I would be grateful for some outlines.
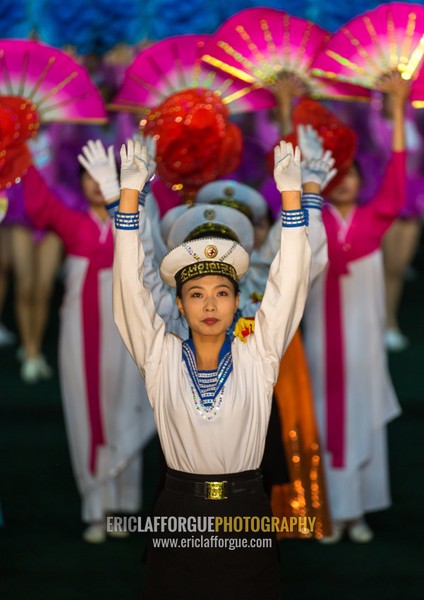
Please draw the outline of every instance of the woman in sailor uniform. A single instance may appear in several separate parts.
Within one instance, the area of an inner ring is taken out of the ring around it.
[[[226,336],[238,307],[238,282],[248,269],[249,255],[236,241],[216,238],[206,238],[184,243],[170,252],[161,263],[161,275],[166,284],[176,287],[178,308],[188,321],[192,337],[185,341],[165,331],[165,324],[156,311],[151,293],[143,283],[144,248],[138,232],[138,198],[148,176],[146,148],[131,141],[121,149],[121,196],[116,221],[113,297],[115,322],[127,347],[144,378],[168,468],[165,486],[154,509],[157,516],[192,517],[271,517],[269,502],[264,492],[259,469],[262,457],[271,406],[273,387],[277,378],[281,356],[295,332],[301,319],[308,289],[311,257],[304,212],[301,208],[300,153],[284,142],[275,148],[275,180],[282,197],[282,229],[280,249],[272,265],[262,304],[255,317],[255,331],[245,343]],[[281,597],[275,535],[266,531],[221,531],[211,532],[158,532],[152,537],[149,553],[145,598],[211,598],[276,599]],[[230,538],[248,546],[232,550],[223,546]],[[192,540],[190,547],[182,547],[187,537]],[[172,537],[176,548],[164,543]]]

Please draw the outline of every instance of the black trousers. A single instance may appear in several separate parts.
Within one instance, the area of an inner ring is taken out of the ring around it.
[[[236,600],[281,599],[280,570],[275,536],[272,532],[260,531],[247,531],[245,527],[242,531],[184,532],[168,532],[152,533],[149,542],[147,561],[147,573],[143,599],[148,600]],[[154,512],[154,516],[171,517],[253,517],[272,517],[270,506],[260,476],[257,485],[247,491],[232,495],[224,500],[208,500],[168,489],[166,484],[159,497]],[[235,481],[252,480],[252,475],[258,477],[260,471],[249,471],[235,474],[215,475],[193,475],[168,469],[169,474],[185,482],[220,480]],[[172,547],[163,543],[164,539],[173,540]],[[182,543],[190,537],[190,547]]]

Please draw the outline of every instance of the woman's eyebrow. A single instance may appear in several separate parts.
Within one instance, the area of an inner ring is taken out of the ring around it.
[[[213,289],[217,289],[221,287],[224,287],[228,289],[231,289],[231,284],[223,283],[218,283],[220,284],[215,285]],[[187,290],[189,292],[196,289],[204,290],[205,288],[205,286],[197,285],[192,285],[194,286],[190,286]]]
[[[224,287],[230,289],[232,288],[231,284],[223,283],[219,284],[218,283],[215,287],[215,289],[220,287]]]

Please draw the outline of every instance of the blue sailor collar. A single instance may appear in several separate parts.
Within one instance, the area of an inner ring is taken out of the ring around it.
[[[231,346],[231,337],[227,334],[218,358],[218,369],[215,371],[199,371],[197,368],[196,356],[194,344],[192,339],[188,339],[182,343],[182,354],[188,370],[191,379],[204,408],[212,404],[220,393],[226,382],[233,368]]]

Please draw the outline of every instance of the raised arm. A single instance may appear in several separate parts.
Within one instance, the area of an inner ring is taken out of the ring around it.
[[[317,131],[309,125],[299,125],[297,132],[302,158],[301,166],[302,186],[303,191],[302,198],[302,207],[308,211],[309,219],[308,233],[312,254],[312,259],[310,281],[312,286],[328,264],[328,255],[327,238],[322,216],[323,199],[321,193],[335,176],[337,171],[334,167],[335,161],[330,150],[324,151],[323,142]]]
[[[328,265],[328,253],[326,232],[322,219],[323,198],[321,192],[333,178],[337,171],[334,167],[335,161],[330,151],[324,151],[322,138],[318,134],[310,125],[298,125],[297,135],[302,158],[301,165],[302,197],[301,202],[302,208],[308,212],[308,237],[312,253],[312,258],[310,280],[311,286]],[[271,231],[269,237],[264,246],[264,256],[275,257],[280,246],[281,231],[279,223],[275,223]]]
[[[287,136],[292,130],[292,113],[294,101],[296,97],[301,97],[307,93],[307,89],[305,85],[296,74],[287,72],[282,74],[274,85],[272,90],[276,101],[276,115],[280,128],[281,136]]]
[[[118,208],[120,197],[120,189],[115,158],[113,144],[106,150],[101,140],[90,140],[82,147],[82,152],[78,157],[79,162],[98,184],[104,199],[108,213],[113,221]],[[152,178],[156,168],[155,158],[156,146],[155,141],[151,138],[147,138],[145,146],[148,171],[148,181]],[[144,206],[146,197],[150,190],[149,182],[147,181],[142,189],[139,193],[138,200],[140,205]],[[138,141],[142,147],[144,139],[141,135]]]
[[[34,226],[41,229],[50,229],[56,232],[63,241],[68,250],[71,248],[75,241],[75,234],[78,230],[81,220],[81,213],[68,207],[50,190],[45,181],[35,167],[31,166],[28,170],[23,182],[24,188],[24,199],[25,209]]]
[[[113,273],[113,307],[115,323],[128,350],[145,377],[147,388],[155,385],[157,371],[163,356],[165,329],[164,323],[156,311],[151,293],[144,285],[144,263],[145,255],[142,242],[139,235],[139,193],[143,188],[148,176],[146,147],[142,147],[140,143],[130,140],[121,149],[121,190],[119,210],[115,218],[116,233],[115,238],[115,251]],[[145,218],[144,209],[141,209],[141,218]]]
[[[159,273],[159,266],[156,258],[155,245],[153,241],[152,222],[148,217],[146,207],[145,212],[144,226],[140,227],[140,236],[145,255],[143,269],[143,278],[144,286],[151,292],[156,310],[157,314],[164,320],[167,332],[174,333],[183,339],[188,338],[188,326],[185,320],[181,315],[176,304],[175,294],[162,280]]]
[[[385,102],[387,110],[392,117],[393,123],[392,148],[392,152],[404,152],[406,145],[404,121],[405,106],[410,94],[410,81],[403,79],[398,71],[394,71],[382,78],[378,88],[386,94]]]
[[[403,79],[397,71],[383,77],[378,88],[386,94],[387,108],[390,112],[393,120],[392,153],[386,168],[381,185],[376,195],[369,203],[358,210],[358,230],[367,231],[375,239],[375,244],[379,245],[381,238],[396,217],[406,201],[406,165],[405,142],[405,106],[410,93],[410,82]]]
[[[277,379],[281,357],[291,340],[301,320],[308,291],[311,259],[311,251],[306,232],[307,214],[301,207],[301,180],[300,153],[298,149],[294,152],[291,144],[281,142],[275,149],[275,161],[274,176],[277,186],[282,196],[282,224],[280,250],[272,263],[263,299],[255,318],[255,333],[247,339],[252,350],[262,363],[267,380],[274,383]]]
[[[143,248],[143,284],[152,294],[157,313],[164,319],[168,330],[183,337],[188,331],[181,319],[174,297],[160,278],[157,257],[162,255],[166,249],[159,244],[160,232],[158,222],[158,212],[155,200],[150,191],[149,182],[147,182],[139,193],[137,200],[137,210],[141,211],[142,217],[139,224],[139,233]],[[106,150],[100,140],[89,140],[78,157],[80,163],[86,169],[99,185],[110,217],[114,223],[119,204],[120,191],[113,146],[111,146]],[[141,148],[145,144],[147,154],[146,158],[149,181],[156,169],[155,154],[156,149],[153,138],[138,136],[138,141]]]

